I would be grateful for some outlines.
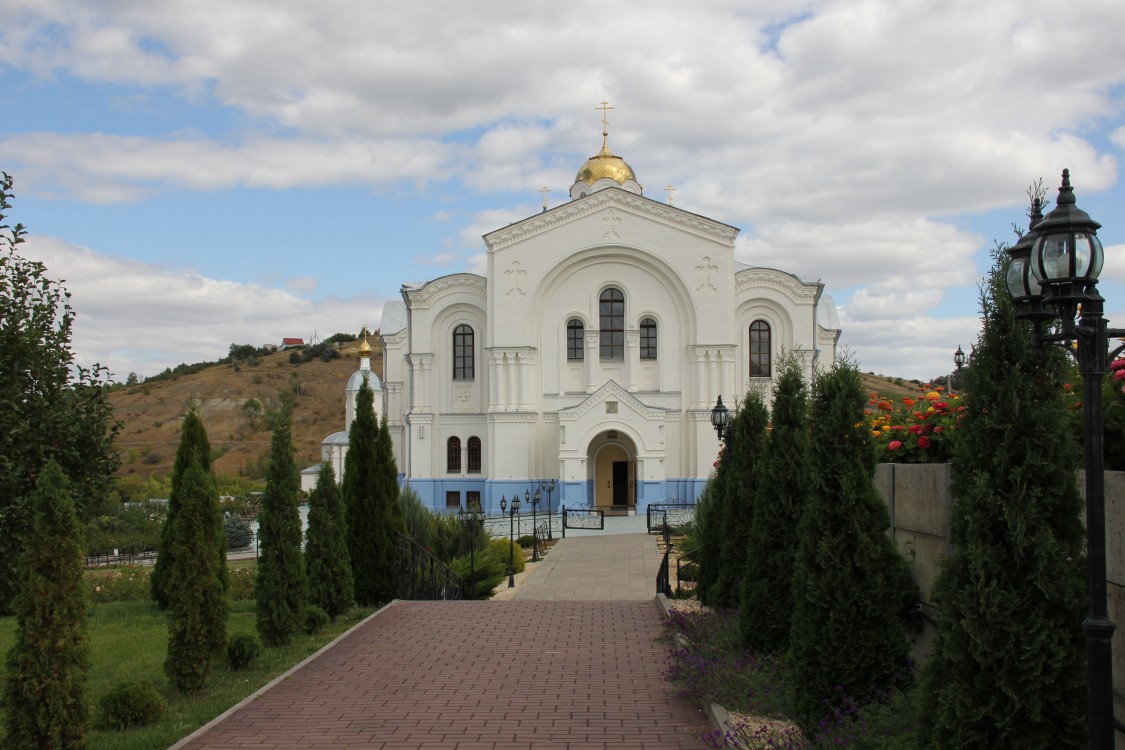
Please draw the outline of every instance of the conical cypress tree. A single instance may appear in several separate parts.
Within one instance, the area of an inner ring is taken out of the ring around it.
[[[862,703],[880,695],[908,673],[907,665],[918,596],[906,562],[886,533],[890,517],[874,484],[875,452],[864,418],[865,394],[858,371],[848,363],[837,363],[834,369],[817,377],[811,430],[813,483],[801,517],[794,583],[794,606],[789,652],[798,721],[806,732],[845,698]]]
[[[171,474],[171,489],[166,517],[161,532],[158,555],[151,577],[152,596],[162,610],[167,608],[170,594],[170,572],[173,566],[174,558],[172,539],[174,522],[180,507],[178,486],[188,466],[191,454],[196,453],[205,472],[211,472],[211,455],[209,443],[202,421],[197,411],[193,408],[186,414],[181,427],[181,436]],[[226,542],[225,533],[220,523],[217,531],[215,547],[219,565],[219,577],[225,591],[227,587],[226,554]],[[214,508],[218,509],[218,500],[216,495]]]
[[[326,461],[321,466],[316,489],[310,494],[305,560],[310,602],[320,607],[331,616],[335,617],[345,611],[354,600],[354,580],[345,538],[346,532],[340,493],[331,464]]]
[[[1026,750],[1086,747],[1085,646],[1080,628],[1084,613],[1084,531],[1076,479],[1080,453],[1068,427],[1063,393],[1065,355],[1056,345],[1034,350],[1026,324],[1017,318],[1004,284],[1006,258],[997,250],[994,266],[982,292],[983,329],[970,367],[966,371],[963,398],[967,407],[952,465],[952,552],[945,560],[933,589],[940,634],[923,675],[917,732],[921,749],[979,747]]]
[[[797,530],[802,508],[810,486],[808,390],[799,361],[791,354],[780,360],[772,413],[771,428],[763,460],[763,472],[753,509],[743,590],[740,628],[744,644],[755,651],[769,653],[784,653],[788,647],[790,625],[793,612],[792,585],[798,538]]]
[[[733,426],[728,423],[724,435],[724,439],[717,463],[716,471],[707,482],[697,502],[695,520],[699,543],[697,591],[701,602],[709,606],[717,606],[712,596],[719,578],[720,564],[720,552],[724,535],[723,523],[727,494],[725,488],[731,475],[736,441]]]
[[[731,452],[729,473],[722,485],[725,496],[722,503],[718,577],[707,599],[715,607],[736,608],[740,604],[752,516],[766,440],[768,420],[769,416],[760,392],[751,391],[732,419],[733,430],[735,438]]]
[[[226,606],[214,544],[215,509],[212,500],[217,494],[213,478],[203,467],[198,455],[193,452],[179,480],[179,511],[174,524],[172,541],[173,563],[169,579],[176,582],[169,592],[169,644],[164,669],[172,684],[181,692],[198,691],[205,684],[213,662],[225,643]]]
[[[67,477],[53,460],[44,466],[32,495],[33,524],[20,561],[21,588],[16,600],[17,625],[16,640],[7,657],[7,678],[4,689],[7,747],[63,749],[84,748],[88,717],[84,693],[89,663],[86,624],[86,597],[83,585],[83,537]]]
[[[355,581],[356,602],[367,607],[387,601],[394,597],[394,563],[397,540],[396,533],[404,529],[398,498],[397,475],[389,433],[385,421],[381,425],[376,422],[373,410],[373,393],[365,378],[357,395],[355,416],[350,431],[342,491],[346,508],[347,540]]]
[[[285,645],[301,627],[301,609],[307,601],[307,592],[304,563],[301,552],[302,535],[299,508],[299,473],[296,467],[288,413],[283,413],[276,424],[273,432],[269,465],[259,521],[259,548],[258,569],[255,593],[257,616],[257,630],[264,643],[273,646]]]

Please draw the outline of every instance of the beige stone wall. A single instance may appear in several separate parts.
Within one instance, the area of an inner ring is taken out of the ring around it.
[[[876,472],[876,484],[887,503],[890,520],[890,533],[910,563],[912,572],[920,590],[924,609],[932,615],[932,585],[942,557],[950,551],[949,517],[951,504],[950,467],[946,464],[913,465],[903,464],[878,464]],[[1125,472],[1105,472],[1107,547],[1107,576],[1110,619],[1118,625],[1113,642],[1114,682],[1117,717],[1125,716]],[[932,626],[928,626],[915,645],[915,657],[920,658],[927,653],[935,633]],[[1118,732],[1118,746],[1122,745],[1122,735]],[[1080,487],[1084,488],[1083,479],[1079,476]]]

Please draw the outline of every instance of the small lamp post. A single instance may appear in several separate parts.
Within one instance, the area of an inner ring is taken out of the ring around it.
[[[956,374],[959,379],[961,369],[966,364],[966,355],[960,345],[959,345],[954,355],[954,362],[956,369]],[[951,395],[954,391],[953,384],[953,378],[951,375],[950,382],[950,387],[949,389]]]
[[[711,411],[711,422],[717,433],[719,441],[722,442],[726,427],[729,421],[729,409],[723,404],[721,394],[717,400],[716,404]]]
[[[1084,460],[1086,491],[1086,527],[1088,615],[1081,625],[1086,638],[1089,741],[1090,750],[1112,750],[1114,743],[1112,676],[1112,636],[1116,625],[1109,619],[1107,607],[1102,385],[1110,361],[1125,349],[1125,344],[1109,352],[1109,340],[1125,336],[1125,330],[1109,329],[1103,315],[1103,300],[1096,288],[1104,257],[1102,246],[1095,234],[1100,225],[1077,207],[1067,169],[1063,171],[1056,208],[1042,218],[1038,199],[1033,203],[1030,230],[1008,252],[1011,258],[1006,280],[1009,292],[1020,311],[1019,316],[1032,321],[1035,344],[1061,343],[1077,360],[1084,383]],[[1044,332],[1043,323],[1059,318],[1058,332]]]
[[[500,502],[502,512],[508,512],[510,520],[510,528],[509,545],[508,588],[514,588],[514,555],[513,551],[514,547],[514,519],[520,507],[520,500],[518,494],[512,497],[510,511],[506,499],[503,495]]]
[[[458,513],[459,519],[469,538],[470,558],[470,591],[474,599],[476,595],[475,578],[475,550],[478,528],[483,524],[484,514],[478,505],[467,509],[461,509]]]
[[[553,539],[552,530],[552,523],[551,518],[553,511],[551,500],[551,495],[555,487],[555,479],[551,478],[549,481],[545,480],[541,482],[540,489],[548,494],[548,540]]]
[[[525,491],[525,501],[530,502],[533,512],[533,551],[532,562],[539,562],[538,548],[537,525],[537,519],[536,512],[537,506],[541,500],[541,494],[539,489],[537,488],[534,496],[530,496],[529,491]]]

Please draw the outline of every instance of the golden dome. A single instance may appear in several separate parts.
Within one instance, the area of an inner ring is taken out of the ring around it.
[[[371,353],[372,349],[367,340],[367,331],[365,326],[362,332],[363,340],[359,348],[360,356],[363,357],[369,357]]]
[[[599,154],[587,160],[577,173],[575,182],[585,182],[592,185],[600,179],[607,177],[623,185],[630,180],[636,182],[636,177],[631,167],[620,157],[613,154],[606,143]]]

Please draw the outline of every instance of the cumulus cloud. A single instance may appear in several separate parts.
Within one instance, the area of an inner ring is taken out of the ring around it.
[[[1083,195],[1118,187],[1118,155],[1104,147],[1125,148],[1120,91],[1125,82],[1125,3],[1076,0],[1060,15],[1055,0],[953,0],[939,5],[878,0],[769,0],[752,4],[704,0],[685,15],[681,2],[652,0],[641,14],[629,5],[582,1],[533,7],[492,0],[381,5],[344,0],[251,2],[150,0],[90,4],[67,0],[9,0],[0,39],[0,63],[42,82],[67,77],[109,86],[124,94],[162,96],[227,115],[220,125],[205,118],[166,131],[84,132],[79,128],[6,127],[0,158],[32,194],[105,204],[139,202],[156,191],[353,187],[391,192],[448,180],[451,193],[471,192],[475,198],[425,209],[418,221],[446,226],[446,237],[404,253],[403,277],[421,277],[437,265],[484,263],[481,235],[538,212],[535,190],[548,185],[550,206],[564,202],[577,167],[601,145],[595,102],[610,100],[609,145],[632,164],[649,197],[663,201],[663,185],[675,185],[675,206],[743,228],[735,253],[744,263],[777,267],[851,293],[844,305],[845,338],[862,357],[898,359],[888,371],[943,365],[956,340],[920,342],[908,335],[971,325],[969,316],[946,323],[934,313],[956,288],[975,285],[988,238],[971,228],[973,217],[1002,208],[1021,220],[1025,186],[1042,175],[1053,196],[1060,168],[1068,166]],[[1125,271],[1108,252],[1106,277],[1124,279]]]
[[[100,361],[121,381],[130,371],[149,376],[176,364],[212,360],[225,355],[231,343],[271,344],[288,335],[309,339],[315,331],[324,336],[337,331],[356,331],[363,321],[376,328],[384,299],[374,297],[310,299],[279,288],[207,278],[188,269],[157,265],[109,256],[50,237],[33,235],[20,248],[23,255],[46,264],[51,278],[63,280],[77,314],[73,344],[77,361],[85,366]]]

